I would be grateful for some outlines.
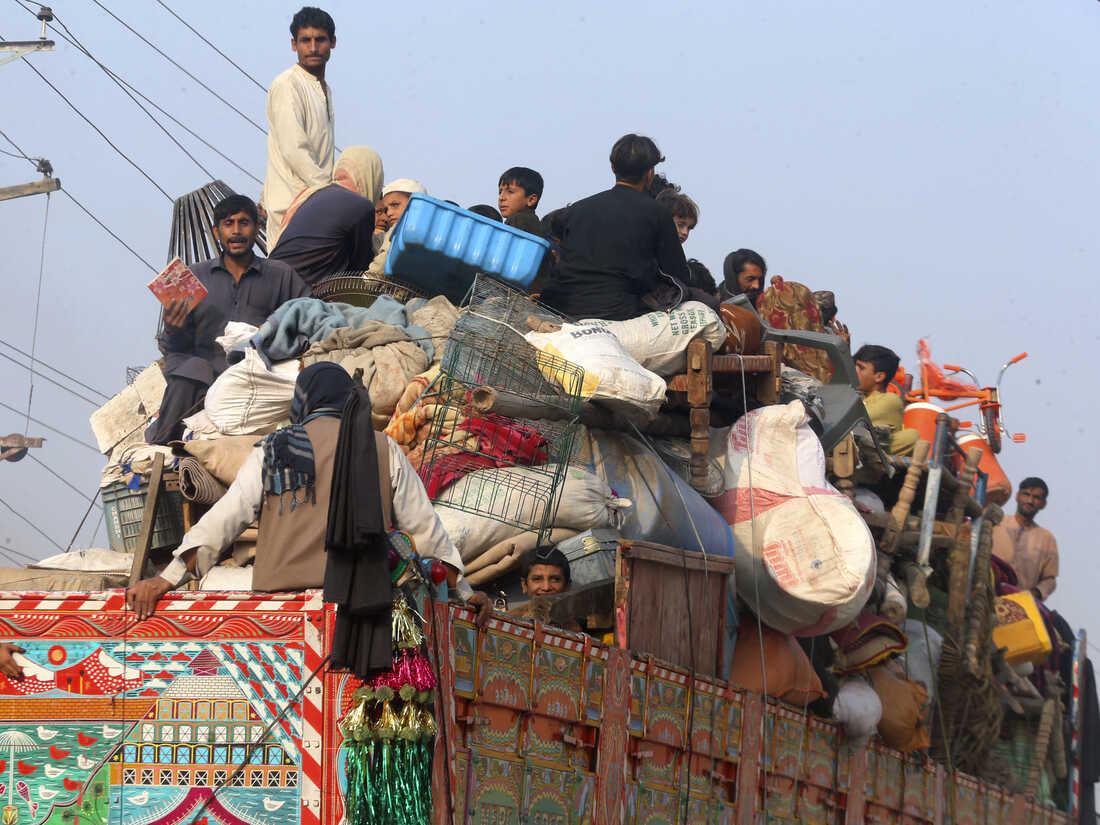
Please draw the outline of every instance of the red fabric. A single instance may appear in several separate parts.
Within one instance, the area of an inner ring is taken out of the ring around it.
[[[478,453],[460,452],[440,457],[421,467],[419,473],[430,498],[434,499],[446,488],[470,472],[491,467],[535,466],[547,463],[546,441],[542,434],[533,428],[494,418],[467,418],[455,427],[451,440],[457,442],[462,440],[463,435],[476,436],[478,441]]]

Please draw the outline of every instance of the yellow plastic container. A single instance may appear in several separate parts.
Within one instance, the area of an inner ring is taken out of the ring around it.
[[[993,630],[993,642],[998,647],[1007,649],[1006,660],[1011,665],[1029,662],[1038,665],[1044,663],[1052,650],[1052,643],[1034,596],[1026,591],[995,598],[996,625]]]

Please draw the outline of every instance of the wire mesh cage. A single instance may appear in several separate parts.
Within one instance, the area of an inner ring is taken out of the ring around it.
[[[522,333],[562,322],[561,317],[518,291],[480,275],[473,285],[468,308],[449,335],[442,359],[440,376],[426,401],[435,406],[419,470],[433,502],[547,535],[553,523],[565,474],[576,445],[584,369],[559,356],[538,350],[526,341]]]
[[[403,304],[414,298],[423,298],[427,297],[423,292],[409,285],[396,281],[368,276],[363,272],[342,272],[324,279],[315,284],[312,289],[314,297],[330,302],[338,302],[369,308],[380,295],[389,295]]]
[[[521,293],[491,279],[479,276],[475,281],[468,310],[458,321],[448,337],[441,363],[442,373],[469,387],[474,392],[481,411],[519,418],[538,419],[561,419],[576,416],[583,401],[581,392],[585,374],[583,368],[557,355],[535,349],[524,337],[524,333],[562,324],[562,318]]]
[[[472,388],[443,373],[424,401],[435,406],[418,473],[435,503],[541,533],[548,533],[558,507],[563,476],[575,452],[579,420],[575,415],[539,419],[508,416],[486,412],[477,391],[486,387]]]

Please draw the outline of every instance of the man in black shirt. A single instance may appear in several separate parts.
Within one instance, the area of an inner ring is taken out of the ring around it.
[[[225,353],[215,341],[230,320],[260,326],[284,301],[310,295],[310,289],[287,263],[257,257],[252,251],[257,231],[257,208],[250,199],[241,195],[232,195],[218,203],[214,210],[214,234],[223,250],[221,257],[190,266],[209,294],[189,312],[186,300],[173,302],[164,308],[162,330],[158,337],[158,344],[165,361],[163,369],[167,383],[158,418],[146,430],[146,442],[153,444],[165,444],[182,436],[182,418],[200,410],[208,387],[227,367]]]
[[[642,301],[643,296],[671,283],[662,273],[683,285],[690,277],[675,226],[669,213],[648,194],[656,164],[664,160],[654,142],[648,137],[629,134],[616,141],[609,157],[616,181],[614,188],[572,204],[569,208],[561,240],[561,257],[555,279],[543,294],[543,301],[570,317],[623,320],[639,316],[652,309]]]

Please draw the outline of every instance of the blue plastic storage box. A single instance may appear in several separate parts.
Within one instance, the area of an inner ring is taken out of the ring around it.
[[[384,273],[434,294],[442,294],[457,304],[464,298],[477,273],[483,273],[524,288],[531,284],[549,247],[546,240],[426,195],[413,193],[392,235]]]

